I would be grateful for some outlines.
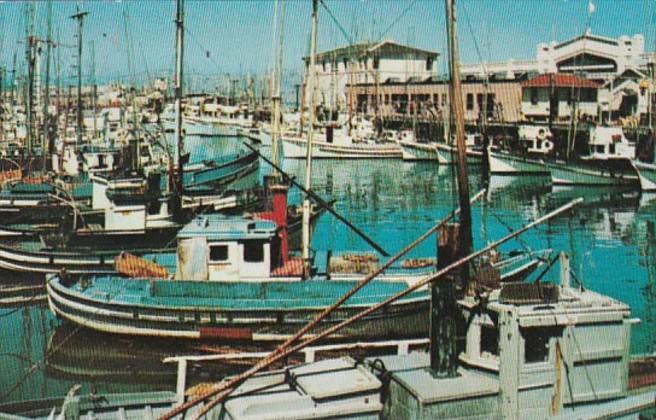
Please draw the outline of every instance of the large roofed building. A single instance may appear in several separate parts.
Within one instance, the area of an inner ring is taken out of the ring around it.
[[[317,54],[316,66],[317,82],[317,105],[321,105],[325,108],[346,111],[349,105],[356,106],[349,101],[346,90],[346,85],[367,84],[375,85],[387,82],[403,82],[428,79],[436,75],[438,53],[404,45],[389,40],[375,43],[360,43],[335,49]],[[309,68],[309,57],[304,57],[306,76]],[[304,104],[309,105],[309,95],[305,94]]]
[[[609,81],[629,70],[646,72],[648,63],[644,48],[644,37],[639,34],[632,36],[621,36],[616,39],[587,33],[562,42],[541,43],[536,46],[536,59],[519,61],[511,60],[503,62],[463,64],[461,68],[463,75],[470,75],[481,77],[486,74],[495,74],[504,73],[506,77],[511,78],[516,75],[529,72],[540,73],[575,73],[582,74],[591,79]]]

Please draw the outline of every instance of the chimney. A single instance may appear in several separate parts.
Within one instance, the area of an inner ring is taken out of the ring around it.
[[[280,240],[280,251],[281,257],[280,261],[283,265],[288,262],[289,257],[288,240],[287,211],[287,197],[289,186],[282,184],[274,184],[269,187],[272,197],[272,221],[278,225],[278,233]]]

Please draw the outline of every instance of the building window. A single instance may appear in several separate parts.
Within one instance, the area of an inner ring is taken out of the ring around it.
[[[426,61],[426,71],[432,71],[433,65],[433,59],[432,57],[428,57]]]
[[[447,94],[445,93],[441,95],[441,104],[442,106],[446,106],[447,100]]]
[[[479,94],[476,95],[477,105],[478,105],[478,109],[481,110],[483,109],[483,97],[484,95],[479,93]]]
[[[379,59],[378,55],[374,55],[373,60],[373,69],[378,69],[379,67]]]
[[[260,241],[253,240],[244,242],[244,262],[264,262],[264,242]]]
[[[322,62],[322,68],[323,72],[326,72],[326,62],[324,59]]]
[[[539,101],[538,93],[538,89],[536,88],[531,88],[530,91],[530,96],[531,104],[533,105],[537,105]]]
[[[347,58],[343,58],[343,61],[344,71],[346,71],[348,67],[348,63]]]
[[[228,260],[228,245],[215,245],[210,247],[210,254],[209,256],[210,262],[222,262]]]
[[[472,93],[468,93],[466,97],[466,109],[469,111],[473,110],[474,106],[474,98]]]

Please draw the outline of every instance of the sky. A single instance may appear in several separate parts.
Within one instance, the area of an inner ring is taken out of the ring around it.
[[[534,59],[537,44],[553,40],[560,41],[582,34],[589,22],[592,33],[612,37],[641,33],[646,37],[646,50],[653,50],[656,37],[656,0],[593,0],[595,12],[589,17],[589,0],[457,0],[457,10],[461,60],[465,63],[530,59]],[[53,36],[58,42],[63,83],[72,83],[75,72],[73,68],[77,25],[70,17],[79,5],[88,15],[84,23],[84,72],[88,77],[91,67],[91,40],[94,44],[96,77],[100,80],[108,80],[129,74],[127,38],[131,39],[134,74],[151,76],[171,73],[174,63],[175,27],[175,0],[53,0]],[[272,66],[274,0],[186,0],[185,19],[185,70],[187,74],[222,75],[262,74]],[[318,47],[320,51],[348,44],[349,40],[370,41],[388,39],[441,53],[439,69],[445,71],[445,16],[443,0],[324,0],[330,12],[320,5],[319,16]],[[302,58],[309,51],[311,0],[287,0],[283,60],[285,70],[300,74]],[[11,70],[15,53],[18,69],[24,68],[25,0],[0,0],[0,66]],[[46,38],[47,0],[37,0],[36,30],[41,38]]]

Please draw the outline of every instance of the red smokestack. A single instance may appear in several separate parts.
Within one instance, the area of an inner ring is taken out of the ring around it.
[[[289,258],[288,241],[287,209],[287,200],[288,186],[279,184],[275,185],[271,185],[270,190],[272,194],[272,215],[271,220],[277,224],[279,233],[280,243],[281,264],[283,265],[287,263]]]

